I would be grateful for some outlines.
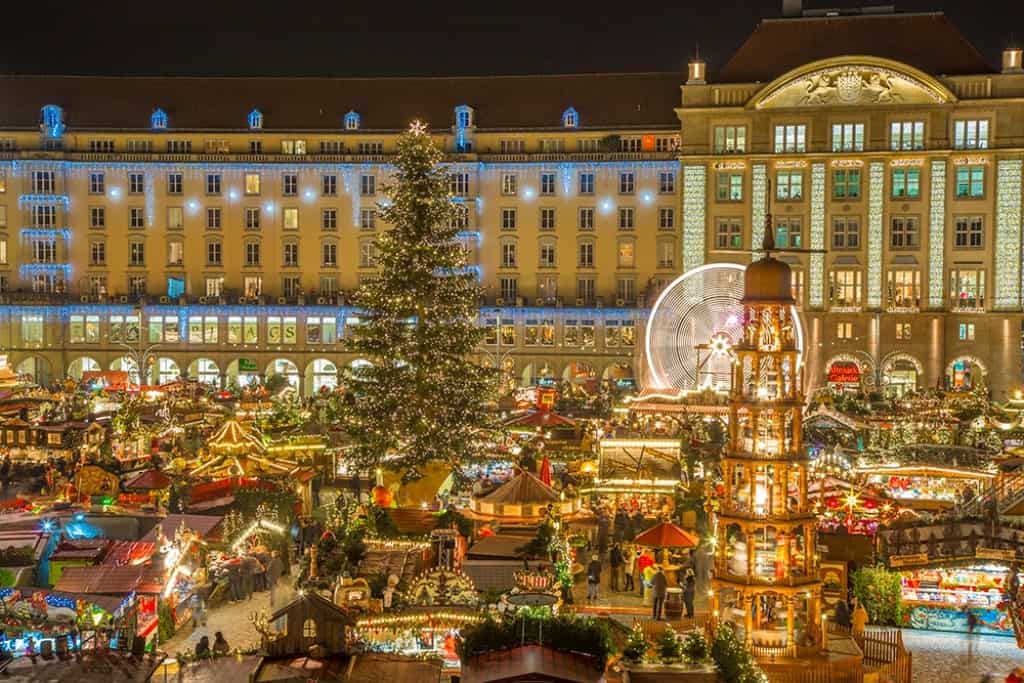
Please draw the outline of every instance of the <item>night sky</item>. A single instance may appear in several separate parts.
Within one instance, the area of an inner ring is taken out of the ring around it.
[[[251,0],[245,3],[225,0],[135,0],[129,3],[118,0],[23,0],[4,7],[4,34],[0,42],[0,72],[82,74],[316,75],[363,76],[394,75],[469,75],[620,71],[681,71],[697,46],[712,68],[723,63],[762,17],[778,17],[782,0],[669,0],[630,2],[602,0],[551,0],[541,3],[511,0],[446,0],[442,2],[399,3],[380,0]],[[995,66],[1005,44],[1024,39],[1024,2],[1004,0],[896,0],[899,11],[945,10]],[[808,6],[829,7],[852,4],[847,0],[812,0]]]

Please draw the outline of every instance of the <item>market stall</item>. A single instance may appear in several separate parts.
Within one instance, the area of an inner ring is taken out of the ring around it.
[[[929,566],[917,569],[908,569],[900,571],[905,625],[919,629],[968,633],[968,615],[973,614],[977,618],[975,633],[1010,636],[1014,635],[1012,620],[1007,608],[1009,603],[1006,591],[1010,571],[1005,563],[978,563],[961,566]]]
[[[679,439],[602,439],[599,445],[600,459],[592,487],[583,488],[583,492],[593,494],[610,507],[626,509],[632,514],[639,511],[649,519],[671,512],[677,490],[683,482],[681,443]]]
[[[997,473],[965,467],[907,464],[903,465],[880,465],[857,468],[856,472],[863,485],[876,487],[903,506],[915,509],[932,511],[947,509],[974,499],[988,488]]]

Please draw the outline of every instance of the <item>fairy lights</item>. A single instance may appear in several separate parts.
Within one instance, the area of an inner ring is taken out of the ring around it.
[[[683,271],[687,272],[704,264],[705,255],[706,209],[706,167],[702,165],[688,165],[683,168],[683,255]]]
[[[995,259],[995,308],[1002,310],[1019,310],[1021,303],[1021,203],[1022,160],[1017,159],[999,160],[997,168],[997,195],[996,218]]]
[[[764,234],[765,216],[767,212],[767,165],[763,163],[757,163],[752,165],[751,212],[751,247],[757,249],[763,244]]]
[[[867,275],[867,307],[873,309],[881,308],[882,298],[882,255],[883,233],[884,199],[884,183],[885,167],[883,162],[872,162],[869,169],[867,244],[868,248],[867,259],[868,264]]]
[[[811,215],[810,222],[810,249],[815,250],[823,250],[825,246],[825,194],[826,168],[824,163],[813,163],[811,169],[810,206]],[[812,253],[810,257],[809,297],[811,307],[819,308],[823,305],[824,253]]]
[[[946,164],[943,159],[932,160],[930,179],[931,186],[929,212],[929,261],[928,306],[932,309],[942,309],[944,302],[944,294],[945,208],[946,182]]]

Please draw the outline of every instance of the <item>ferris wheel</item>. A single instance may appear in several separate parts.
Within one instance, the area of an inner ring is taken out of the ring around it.
[[[645,337],[645,350],[652,390],[669,389],[688,391],[709,388],[724,391],[730,388],[732,357],[729,349],[742,338],[744,314],[742,303],[745,266],[733,263],[718,263],[704,265],[686,272],[668,285],[655,302],[647,323]],[[795,315],[797,348],[803,351],[803,333],[799,317]]]

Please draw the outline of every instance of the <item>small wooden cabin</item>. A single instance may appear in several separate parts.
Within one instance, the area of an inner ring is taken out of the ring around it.
[[[272,614],[270,618],[271,625],[277,632],[277,636],[268,642],[267,649],[270,656],[275,657],[305,655],[313,645],[319,645],[329,654],[343,654],[346,650],[346,626],[352,625],[354,620],[346,611],[318,593],[310,591],[300,593],[287,605]]]

